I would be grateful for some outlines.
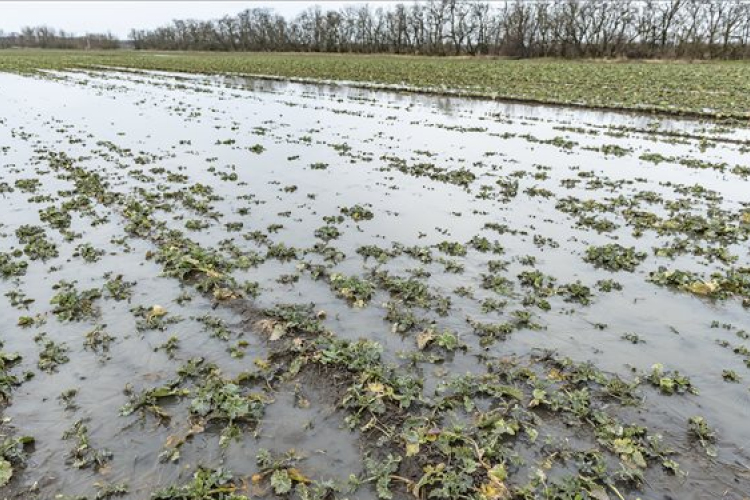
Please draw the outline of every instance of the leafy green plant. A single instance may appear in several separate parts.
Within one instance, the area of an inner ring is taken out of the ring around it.
[[[341,207],[341,213],[350,217],[356,222],[373,219],[374,215],[372,211],[368,208],[364,206],[358,204],[351,207]]]
[[[704,417],[700,416],[694,416],[689,418],[688,423],[688,431],[690,436],[697,440],[708,456],[717,457],[717,451],[714,445],[716,438],[715,433],[709,426]]]
[[[270,477],[270,485],[276,495],[283,495],[291,493],[294,486],[300,484],[304,485],[310,483],[310,479],[303,475],[295,465],[301,458],[292,450],[279,456],[275,456],[265,449],[261,449],[257,454],[256,461],[261,471],[253,477],[254,482],[260,482],[266,477]]]
[[[58,365],[64,364],[70,361],[68,354],[70,350],[65,343],[56,343],[45,334],[47,333],[43,333],[36,336],[35,340],[41,348],[39,355],[39,360],[37,364],[40,369],[48,373],[51,373],[57,370]]]
[[[60,281],[52,287],[59,292],[51,298],[50,303],[56,307],[52,311],[60,321],[80,321],[84,319],[96,317],[99,313],[94,302],[102,296],[101,291],[93,288],[91,289],[80,291],[75,287],[75,282]]]
[[[22,260],[16,260],[20,256],[20,252],[6,253],[8,252],[0,252],[0,275],[5,278],[24,275],[28,266],[28,263]]]
[[[241,488],[238,481],[234,479],[231,473],[222,469],[208,469],[201,467],[194,473],[192,481],[182,486],[170,486],[152,494],[151,500],[247,500],[248,496],[235,494]]]
[[[108,279],[104,286],[104,288],[110,297],[118,301],[129,300],[132,296],[132,289],[136,283],[124,280],[123,275],[119,274],[113,278]]]
[[[634,247],[624,247],[618,244],[608,244],[600,247],[592,246],[587,249],[584,260],[598,267],[602,267],[611,271],[618,271],[623,270],[633,272],[642,261],[646,259],[647,253],[636,251]]]
[[[77,246],[73,254],[73,256],[82,258],[86,262],[90,263],[98,261],[105,253],[104,250],[95,248],[89,243],[85,243]]]
[[[356,307],[364,307],[373,297],[375,290],[374,285],[368,281],[352,276],[348,276],[338,273],[334,273],[329,276],[329,282],[332,290],[339,296],[345,299],[351,304]]]
[[[665,371],[661,364],[655,364],[652,368],[651,372],[646,379],[654,386],[660,389],[662,393],[670,395],[675,393],[682,394],[687,392],[697,394],[697,390],[686,376],[682,375],[676,371],[673,372]]]
[[[6,486],[12,478],[14,473],[14,467],[23,467],[26,463],[26,447],[34,444],[35,440],[32,436],[22,436],[14,438],[7,437],[0,445],[0,487]]]
[[[69,455],[68,460],[73,467],[77,469],[84,469],[92,467],[97,470],[108,464],[112,457],[112,453],[107,449],[97,450],[91,446],[88,432],[88,428],[84,420],[77,420],[63,435],[63,440],[75,440],[75,444]]]

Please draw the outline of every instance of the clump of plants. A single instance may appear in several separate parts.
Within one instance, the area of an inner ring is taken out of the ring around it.
[[[77,246],[73,254],[74,257],[78,257],[82,258],[85,262],[92,263],[97,261],[105,254],[104,250],[95,248],[94,246],[89,243],[85,243]]]
[[[342,234],[336,226],[327,225],[316,229],[314,233],[316,237],[324,241],[330,241],[338,238]]]
[[[28,265],[27,261],[19,260],[20,252],[0,252],[0,275],[5,278],[12,277],[23,276],[26,272]]]
[[[649,277],[649,281],[661,285],[689,292],[695,295],[715,299],[727,299],[733,297],[741,298],[744,307],[750,307],[750,268],[735,268],[719,272],[712,273],[709,279],[693,272],[680,270],[671,270],[661,267],[658,271],[652,272]]]
[[[316,336],[324,334],[326,330],[321,322],[325,317],[325,313],[322,311],[315,312],[312,304],[305,305],[301,304],[279,304],[272,308],[264,310],[265,319],[259,320],[255,325],[261,332],[268,336],[269,340],[273,341],[278,340],[288,335],[301,335]]]
[[[84,348],[92,351],[98,353],[108,352],[111,345],[116,339],[116,338],[105,331],[105,325],[97,325],[97,326],[85,334]]]
[[[63,440],[73,440],[75,443],[69,454],[68,461],[73,468],[80,469],[93,468],[98,471],[108,464],[112,457],[112,453],[108,450],[104,449],[99,450],[92,447],[88,433],[88,428],[85,420],[79,420],[63,434]]]
[[[623,270],[632,272],[646,259],[647,255],[645,252],[636,251],[635,247],[624,247],[618,244],[609,244],[602,246],[592,246],[587,249],[584,260],[592,264],[597,267],[601,267],[613,271],[618,271]]]
[[[45,229],[39,226],[23,225],[16,230],[16,235],[20,243],[24,245],[24,253],[32,260],[46,260],[57,257],[59,255],[56,244],[47,239]]]
[[[293,450],[288,451],[282,455],[275,455],[265,449],[260,449],[256,456],[256,462],[260,469],[260,472],[255,474],[252,478],[254,482],[259,483],[268,478],[273,492],[277,495],[285,495],[291,493],[295,485],[300,491],[307,491],[306,485],[313,482],[303,474],[296,465],[302,458]]]
[[[696,394],[699,393],[687,376],[682,375],[677,371],[672,372],[664,370],[664,367],[660,364],[655,364],[652,368],[650,373],[646,378],[649,383],[655,387],[659,388],[661,392],[668,395],[689,393]]]
[[[11,394],[14,387],[18,386],[21,382],[18,377],[8,372],[22,360],[22,356],[20,354],[12,352],[7,352],[2,349],[2,342],[0,342],[0,404],[9,402],[11,398]]]
[[[98,316],[98,310],[95,305],[95,301],[101,297],[101,291],[94,288],[80,291],[75,286],[75,282],[69,282],[62,280],[52,287],[58,291],[49,302],[56,307],[52,311],[60,321],[79,321]]]
[[[125,281],[123,275],[118,275],[114,277],[111,277],[111,272],[104,277],[108,278],[104,286],[105,290],[111,298],[117,301],[128,300],[132,297],[132,289],[136,283],[129,281]]]
[[[0,445],[0,488],[6,486],[12,478],[15,470],[26,466],[28,448],[34,444],[35,440],[32,436],[20,436],[14,438],[10,437],[6,437]]]
[[[714,431],[709,425],[705,418],[701,416],[694,416],[689,418],[688,423],[688,432],[691,437],[700,444],[708,456],[714,457],[717,456],[717,451],[715,446],[716,436]]]
[[[341,207],[341,213],[350,217],[356,222],[373,219],[374,213],[368,208],[361,205],[357,204],[351,207]]]
[[[462,244],[458,242],[442,241],[436,246],[440,251],[448,255],[453,256],[465,256],[467,253],[466,247]]]
[[[375,290],[374,285],[368,281],[354,276],[348,276],[338,273],[334,273],[329,276],[329,281],[331,289],[340,297],[346,299],[349,303],[355,307],[364,307],[373,297]]]
[[[233,478],[232,474],[222,469],[213,470],[200,467],[194,474],[190,482],[181,486],[175,485],[159,490],[151,495],[151,500],[247,500],[247,496],[234,493],[242,490],[241,483]]]
[[[161,244],[155,260],[163,266],[163,275],[177,278],[182,281],[193,283],[198,290],[205,293],[211,293],[216,299],[221,300],[237,297],[239,293],[234,278],[229,274],[234,268],[231,262],[215,250],[203,248],[195,242],[180,236],[174,235]]]
[[[212,368],[198,386],[193,390],[189,408],[192,415],[201,422],[204,427],[215,422],[224,422],[226,425],[222,431],[220,442],[225,447],[231,438],[240,437],[241,431],[237,424],[255,425],[262,419],[266,404],[271,401],[263,392],[251,392],[242,386],[239,380],[233,380],[224,378],[217,368]]]
[[[139,318],[136,323],[136,328],[140,331],[154,330],[165,331],[167,327],[182,321],[181,317],[172,315],[162,306],[157,304],[147,308],[143,306],[137,306],[131,310],[135,316]]]
[[[67,363],[70,361],[68,354],[70,350],[66,344],[62,343],[57,343],[48,337],[46,333],[41,333],[35,337],[35,340],[40,347],[39,360],[37,364],[40,369],[48,373],[54,373],[59,365]]]

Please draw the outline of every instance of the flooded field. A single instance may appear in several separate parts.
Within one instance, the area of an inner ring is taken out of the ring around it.
[[[639,115],[224,77],[102,70],[24,76],[0,73],[0,272],[2,336],[0,497],[28,499],[457,498],[495,499],[750,499],[750,161],[750,130],[740,126]]]

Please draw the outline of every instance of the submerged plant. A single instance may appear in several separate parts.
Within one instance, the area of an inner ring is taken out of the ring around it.
[[[194,474],[190,482],[182,486],[171,486],[154,492],[151,496],[151,500],[248,500],[247,496],[234,493],[241,491],[240,483],[233,478],[232,474],[222,469],[213,470],[200,467]]]
[[[665,371],[661,364],[654,364],[650,373],[646,379],[654,386],[660,389],[662,393],[670,395],[675,393],[680,394],[688,392],[693,394],[697,394],[697,389],[693,386],[688,377],[682,375],[676,371],[673,372]]]
[[[709,426],[704,417],[700,416],[694,416],[689,418],[688,423],[688,431],[690,436],[697,440],[708,456],[717,457],[717,451],[714,444],[716,438],[715,433]]]
[[[375,288],[369,281],[363,280],[354,276],[345,276],[339,273],[330,274],[329,280],[331,288],[337,295],[345,299],[355,307],[364,307],[370,301],[374,294]]]
[[[41,333],[35,337],[35,340],[40,347],[39,360],[37,364],[40,369],[48,373],[51,373],[57,370],[58,365],[68,363],[70,360],[68,354],[70,350],[65,343],[56,343],[45,334],[47,333]]]
[[[598,267],[602,267],[612,271],[618,271],[623,270],[632,272],[648,255],[644,252],[636,251],[634,247],[624,247],[618,244],[610,244],[598,247],[594,246],[588,248],[584,260]]]
[[[101,298],[101,291],[96,288],[80,291],[75,286],[75,282],[60,281],[52,288],[59,291],[51,298],[50,303],[55,306],[53,312],[59,320],[66,321],[79,321],[97,316],[98,311],[95,305],[95,300]]]

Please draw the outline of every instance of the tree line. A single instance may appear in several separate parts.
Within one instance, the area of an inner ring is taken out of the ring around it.
[[[266,8],[254,8],[213,20],[175,20],[170,24],[150,30],[136,29],[131,31],[128,44],[138,49],[228,51],[281,51],[447,55],[485,55],[519,57],[537,57],[722,58],[731,59],[750,58],[750,0],[509,0],[501,1],[461,0],[425,0],[387,6],[351,5],[338,9],[309,8],[290,20]],[[114,48],[119,43],[109,35],[72,36],[46,28],[25,28],[22,33],[0,38],[0,45],[75,48]]]
[[[121,47],[121,43],[116,37],[109,33],[105,34],[89,34],[81,36],[45,26],[25,27],[18,33],[5,34],[0,30],[0,48],[11,48],[15,47],[28,48],[78,49],[113,49]]]
[[[283,51],[378,53],[445,55],[491,55],[521,57],[750,58],[750,2],[743,0],[513,0],[499,2],[472,0],[431,0],[383,7],[356,5],[327,10],[315,5],[289,21],[268,9],[258,8],[210,21],[178,20],[169,25],[152,30],[133,30],[131,36],[136,48],[168,50]]]

